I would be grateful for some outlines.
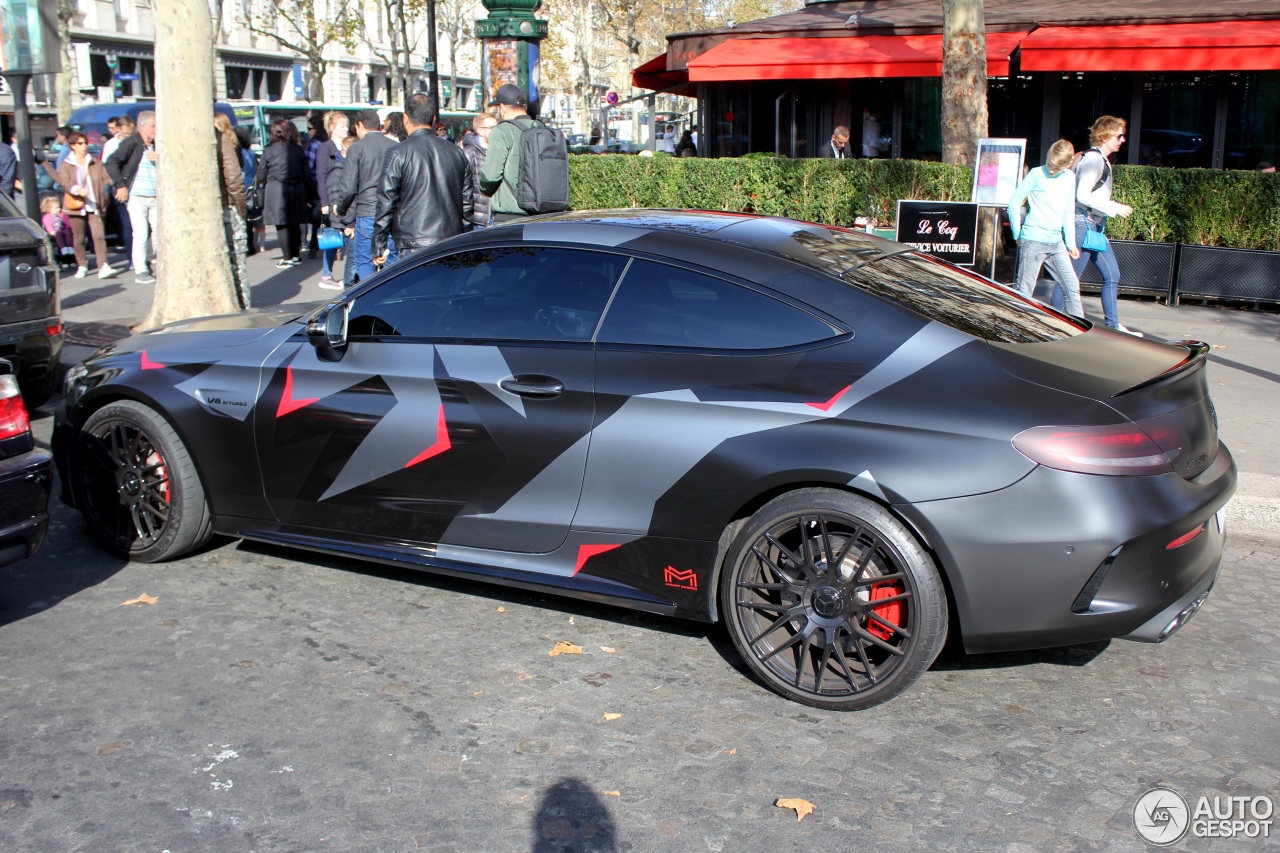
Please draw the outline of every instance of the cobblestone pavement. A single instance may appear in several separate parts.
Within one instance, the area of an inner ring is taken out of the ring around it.
[[[1228,551],[1218,585],[1201,613],[1165,645],[1120,642],[1016,654],[968,657],[951,647],[913,690],[886,705],[856,714],[827,713],[784,701],[750,679],[722,629],[474,583],[232,541],[166,565],[126,564],[109,557],[91,541],[79,518],[59,503],[41,554],[0,571],[0,843],[5,851],[810,851],[822,849],[1060,851],[1145,849],[1131,818],[1138,795],[1160,783],[1194,803],[1200,796],[1280,796],[1280,646],[1272,599],[1280,583],[1279,469],[1272,424],[1280,403],[1279,319],[1273,314],[1123,302],[1124,322],[1172,336],[1187,328],[1217,345],[1212,376],[1223,429],[1243,472],[1240,494],[1228,510]],[[136,322],[123,297],[70,303],[68,322]],[[1173,849],[1244,851],[1280,848],[1277,838],[1188,839]],[[774,801],[799,797],[817,806],[802,822]],[[581,646],[581,654],[549,655],[560,640]],[[45,440],[51,423],[46,411],[36,425]],[[145,594],[156,602],[122,605]]]

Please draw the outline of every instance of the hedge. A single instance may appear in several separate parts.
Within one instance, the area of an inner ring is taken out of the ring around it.
[[[970,168],[923,161],[792,159],[763,155],[715,159],[582,154],[570,156],[572,209],[599,209],[640,207],[712,209],[751,212],[840,225],[852,225],[856,217],[871,215],[882,225],[892,225],[898,199],[968,200],[973,178]],[[1114,238],[1280,250],[1280,175],[1250,172],[1122,166],[1116,166],[1113,199],[1131,205],[1136,212],[1129,219],[1109,218],[1107,231]]]

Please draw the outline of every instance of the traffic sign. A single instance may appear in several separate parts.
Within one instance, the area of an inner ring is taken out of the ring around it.
[[[122,73],[124,72],[113,75],[117,81],[136,81],[139,79],[137,73]]]
[[[610,105],[616,105],[619,101],[619,96],[617,92],[610,90],[605,96],[605,101]]]

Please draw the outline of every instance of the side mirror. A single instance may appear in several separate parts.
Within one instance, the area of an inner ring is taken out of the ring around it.
[[[318,357],[327,361],[339,361],[345,352],[347,341],[347,328],[350,305],[348,301],[326,305],[314,313],[308,320],[305,327],[305,333],[308,340],[317,350]]]

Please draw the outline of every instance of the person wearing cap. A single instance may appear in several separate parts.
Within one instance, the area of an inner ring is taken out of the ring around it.
[[[523,90],[511,83],[500,86],[489,106],[496,107],[499,124],[490,131],[488,150],[479,183],[481,191],[491,198],[492,221],[496,223],[529,215],[516,202],[516,189],[519,181],[520,137],[533,123],[527,112],[528,100]]]

